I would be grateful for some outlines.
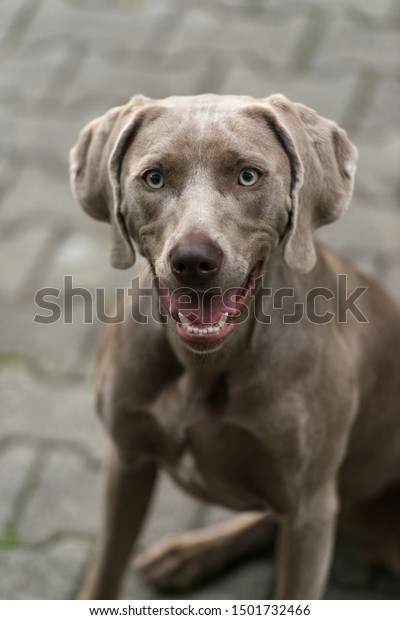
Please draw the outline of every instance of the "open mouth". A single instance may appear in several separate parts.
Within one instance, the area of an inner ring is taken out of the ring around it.
[[[256,280],[261,274],[264,262],[260,259],[250,272],[242,285],[238,288],[234,287],[224,291],[214,288],[201,292],[188,288],[181,288],[171,293],[165,289],[159,288],[160,299],[163,305],[175,321],[177,336],[192,350],[205,352],[215,350],[221,346],[234,329],[238,319],[244,307],[248,302],[252,292],[256,285]]]
[[[234,316],[229,314],[228,312],[224,312],[218,322],[212,324],[202,323],[191,323],[186,316],[179,312],[176,327],[177,333],[180,338],[197,350],[211,350],[220,345],[234,328]]]

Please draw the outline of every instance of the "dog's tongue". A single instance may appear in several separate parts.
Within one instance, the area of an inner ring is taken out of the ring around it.
[[[208,292],[204,293],[198,293],[195,291],[186,292],[180,291],[175,292],[168,296],[167,304],[169,305],[168,310],[173,317],[177,318],[179,312],[195,324],[214,324],[218,322],[224,313],[233,314],[237,314],[237,301],[242,291],[239,287],[239,289],[231,289],[224,294]]]

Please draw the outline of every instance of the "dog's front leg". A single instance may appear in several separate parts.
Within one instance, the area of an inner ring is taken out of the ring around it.
[[[122,463],[116,450],[112,447],[106,464],[105,477],[105,486],[103,519],[102,530],[98,540],[94,556],[86,576],[79,598],[84,599],[111,599],[116,598],[122,577],[135,541],[140,530],[152,492],[156,474],[156,467],[151,463],[141,463],[126,465]]]
[[[333,484],[328,484],[310,499],[304,501],[295,517],[283,520],[280,527],[278,553],[278,575],[276,593],[276,599],[291,600],[320,599],[323,595],[330,564],[334,540],[337,505],[335,488]]]

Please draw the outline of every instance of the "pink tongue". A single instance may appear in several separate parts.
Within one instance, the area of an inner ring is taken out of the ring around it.
[[[218,322],[224,313],[234,314],[236,310],[236,298],[242,293],[241,289],[232,289],[225,294],[197,293],[195,291],[185,292],[174,292],[169,297],[169,311],[176,319],[178,316],[178,312],[180,312],[196,324],[213,324]]]

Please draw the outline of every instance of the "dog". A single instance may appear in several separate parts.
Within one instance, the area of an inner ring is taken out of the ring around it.
[[[124,571],[146,514],[158,469],[163,468],[191,495],[241,512],[232,522],[166,539],[140,555],[136,563],[145,578],[156,587],[183,590],[225,569],[231,563],[277,540],[276,599],[319,599],[324,593],[337,529],[360,538],[377,561],[400,573],[400,309],[380,285],[312,237],[314,229],[337,220],[347,210],[353,189],[357,152],[344,130],[307,107],[279,95],[264,98],[206,95],[155,100],[138,95],[85,126],[71,152],[71,182],[76,199],[89,216],[111,224],[110,256],[113,267],[126,270],[135,263],[135,245],[148,266],[126,296],[125,321],[106,326],[98,351],[95,379],[97,411],[111,439],[105,475],[105,513],[96,551],[80,595],[84,599],[117,598]]]

